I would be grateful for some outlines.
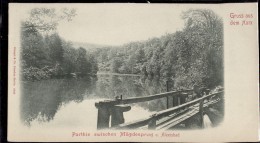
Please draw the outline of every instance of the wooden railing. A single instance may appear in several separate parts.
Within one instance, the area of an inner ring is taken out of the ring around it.
[[[206,93],[207,95],[189,102],[185,103],[188,96],[192,94],[193,90],[188,89],[188,90],[177,91],[173,91],[159,94],[141,97],[137,97],[125,99],[122,99],[122,95],[121,97],[114,100],[108,100],[95,103],[95,105],[98,109],[97,129],[110,128],[108,127],[119,128],[137,128],[148,125],[148,129],[155,129],[157,125],[157,120],[159,120],[165,117],[181,111],[182,110],[199,103],[199,111],[201,115],[202,116],[204,101],[215,96],[223,95],[221,94],[225,92],[223,90],[213,94]],[[160,111],[145,119],[140,120],[129,123],[124,123],[124,119],[123,112],[125,112],[131,110],[131,106],[127,105],[128,104],[143,102],[149,101],[157,99],[161,99],[159,98],[166,98],[167,105],[167,109],[162,111]],[[170,102],[169,97],[172,97],[172,107],[170,108],[168,103]],[[110,115],[111,117],[111,126],[109,126],[110,122]]]

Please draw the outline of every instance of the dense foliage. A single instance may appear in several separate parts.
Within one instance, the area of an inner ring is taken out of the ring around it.
[[[31,18],[27,21],[23,22],[22,29],[22,61],[23,77],[28,80],[37,80],[57,77],[61,77],[73,74],[78,74],[91,75],[96,74],[99,68],[99,72],[108,72],[124,74],[139,74],[145,77],[165,79],[174,81],[175,88],[190,88],[195,84],[203,84],[209,87],[223,85],[223,24],[222,19],[217,16],[214,12],[210,10],[200,9],[190,10],[183,13],[182,17],[185,22],[185,27],[181,30],[171,34],[167,34],[158,38],[153,38],[146,41],[129,43],[118,47],[110,47],[96,48],[94,51],[88,52],[83,48],[74,48],[71,43],[62,40],[58,34],[54,32],[51,34],[42,33],[55,29],[60,19],[70,19],[75,15],[75,11],[71,10],[65,10],[67,14],[59,17],[54,10],[42,9],[32,10]],[[41,24],[39,17],[50,17],[57,20],[52,23],[48,22]]]
[[[30,18],[23,22],[21,28],[21,49],[22,71],[22,77],[26,80],[39,80],[44,79],[77,76],[92,75],[96,74],[97,70],[97,63],[94,57],[83,48],[81,47],[74,48],[71,43],[64,41],[54,30],[58,24],[58,20],[65,17],[64,15],[58,16],[54,9],[36,9],[32,9]],[[66,18],[70,18],[76,12],[67,9],[63,10],[67,16]],[[46,22],[46,17],[53,19],[58,19],[51,22]],[[73,14],[68,14],[68,11],[69,11]]]
[[[157,77],[169,79],[173,80],[175,84],[175,87],[182,88],[189,88],[196,84],[203,84],[209,87],[212,87],[223,84],[223,22],[212,10],[202,10],[190,10],[183,13],[182,17],[185,22],[185,28],[172,34],[167,34],[159,38],[155,38],[142,42],[133,42],[117,47],[109,47],[97,50],[95,54],[97,58],[99,70],[102,72],[110,72],[126,74],[140,74],[152,78]]]

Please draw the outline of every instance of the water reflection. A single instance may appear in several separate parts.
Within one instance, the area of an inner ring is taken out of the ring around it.
[[[87,111],[96,110],[94,106],[94,102],[87,102],[94,99],[113,99],[117,96],[123,95],[123,98],[145,96],[160,93],[166,91],[166,86],[165,81],[158,79],[151,79],[143,78],[138,76],[108,75],[99,75],[95,78],[67,79],[56,79],[39,81],[31,82],[23,82],[22,87],[21,113],[21,117],[25,124],[30,126],[32,122],[36,120],[39,122],[49,122],[53,120],[58,113],[61,114],[65,110],[88,116]],[[166,99],[159,99],[153,101],[135,104],[134,106],[142,107],[141,109],[149,112],[162,110],[166,108]],[[96,119],[96,114],[92,117],[87,119],[84,117],[81,122],[94,122]],[[66,106],[67,104],[71,105],[71,103],[80,105],[78,109],[67,109],[73,106]],[[55,118],[62,118],[60,119],[56,119],[60,122],[66,118],[61,115]],[[76,121],[71,121],[66,124],[70,124]],[[81,120],[82,116],[77,116],[80,118],[76,120]],[[74,111],[72,110],[80,110],[80,112]],[[83,109],[85,108],[92,108],[90,109]],[[85,113],[80,113],[85,111]],[[129,115],[130,113],[126,113]]]
[[[73,101],[78,103],[84,100],[84,97],[86,94],[91,95],[95,86],[95,80],[88,78],[83,78],[81,79],[56,79],[39,81],[31,82],[23,82],[22,86],[21,111],[21,117],[24,122],[29,125],[31,121],[37,118],[41,121],[48,121],[52,120],[61,105]]]

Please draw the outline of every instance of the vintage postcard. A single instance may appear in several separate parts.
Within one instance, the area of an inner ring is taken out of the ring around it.
[[[257,3],[217,4],[74,4],[33,4],[9,3],[9,19],[8,102],[8,141],[55,142],[97,142],[101,141],[112,142],[118,141],[123,142],[218,142],[241,141],[257,141],[259,125],[258,70],[258,22]]]

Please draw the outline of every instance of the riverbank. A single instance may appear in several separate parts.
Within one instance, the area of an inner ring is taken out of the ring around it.
[[[139,76],[139,77],[143,75],[135,74],[122,74],[116,73],[102,72],[97,72],[97,75],[116,75],[121,76],[119,75],[124,76]]]

